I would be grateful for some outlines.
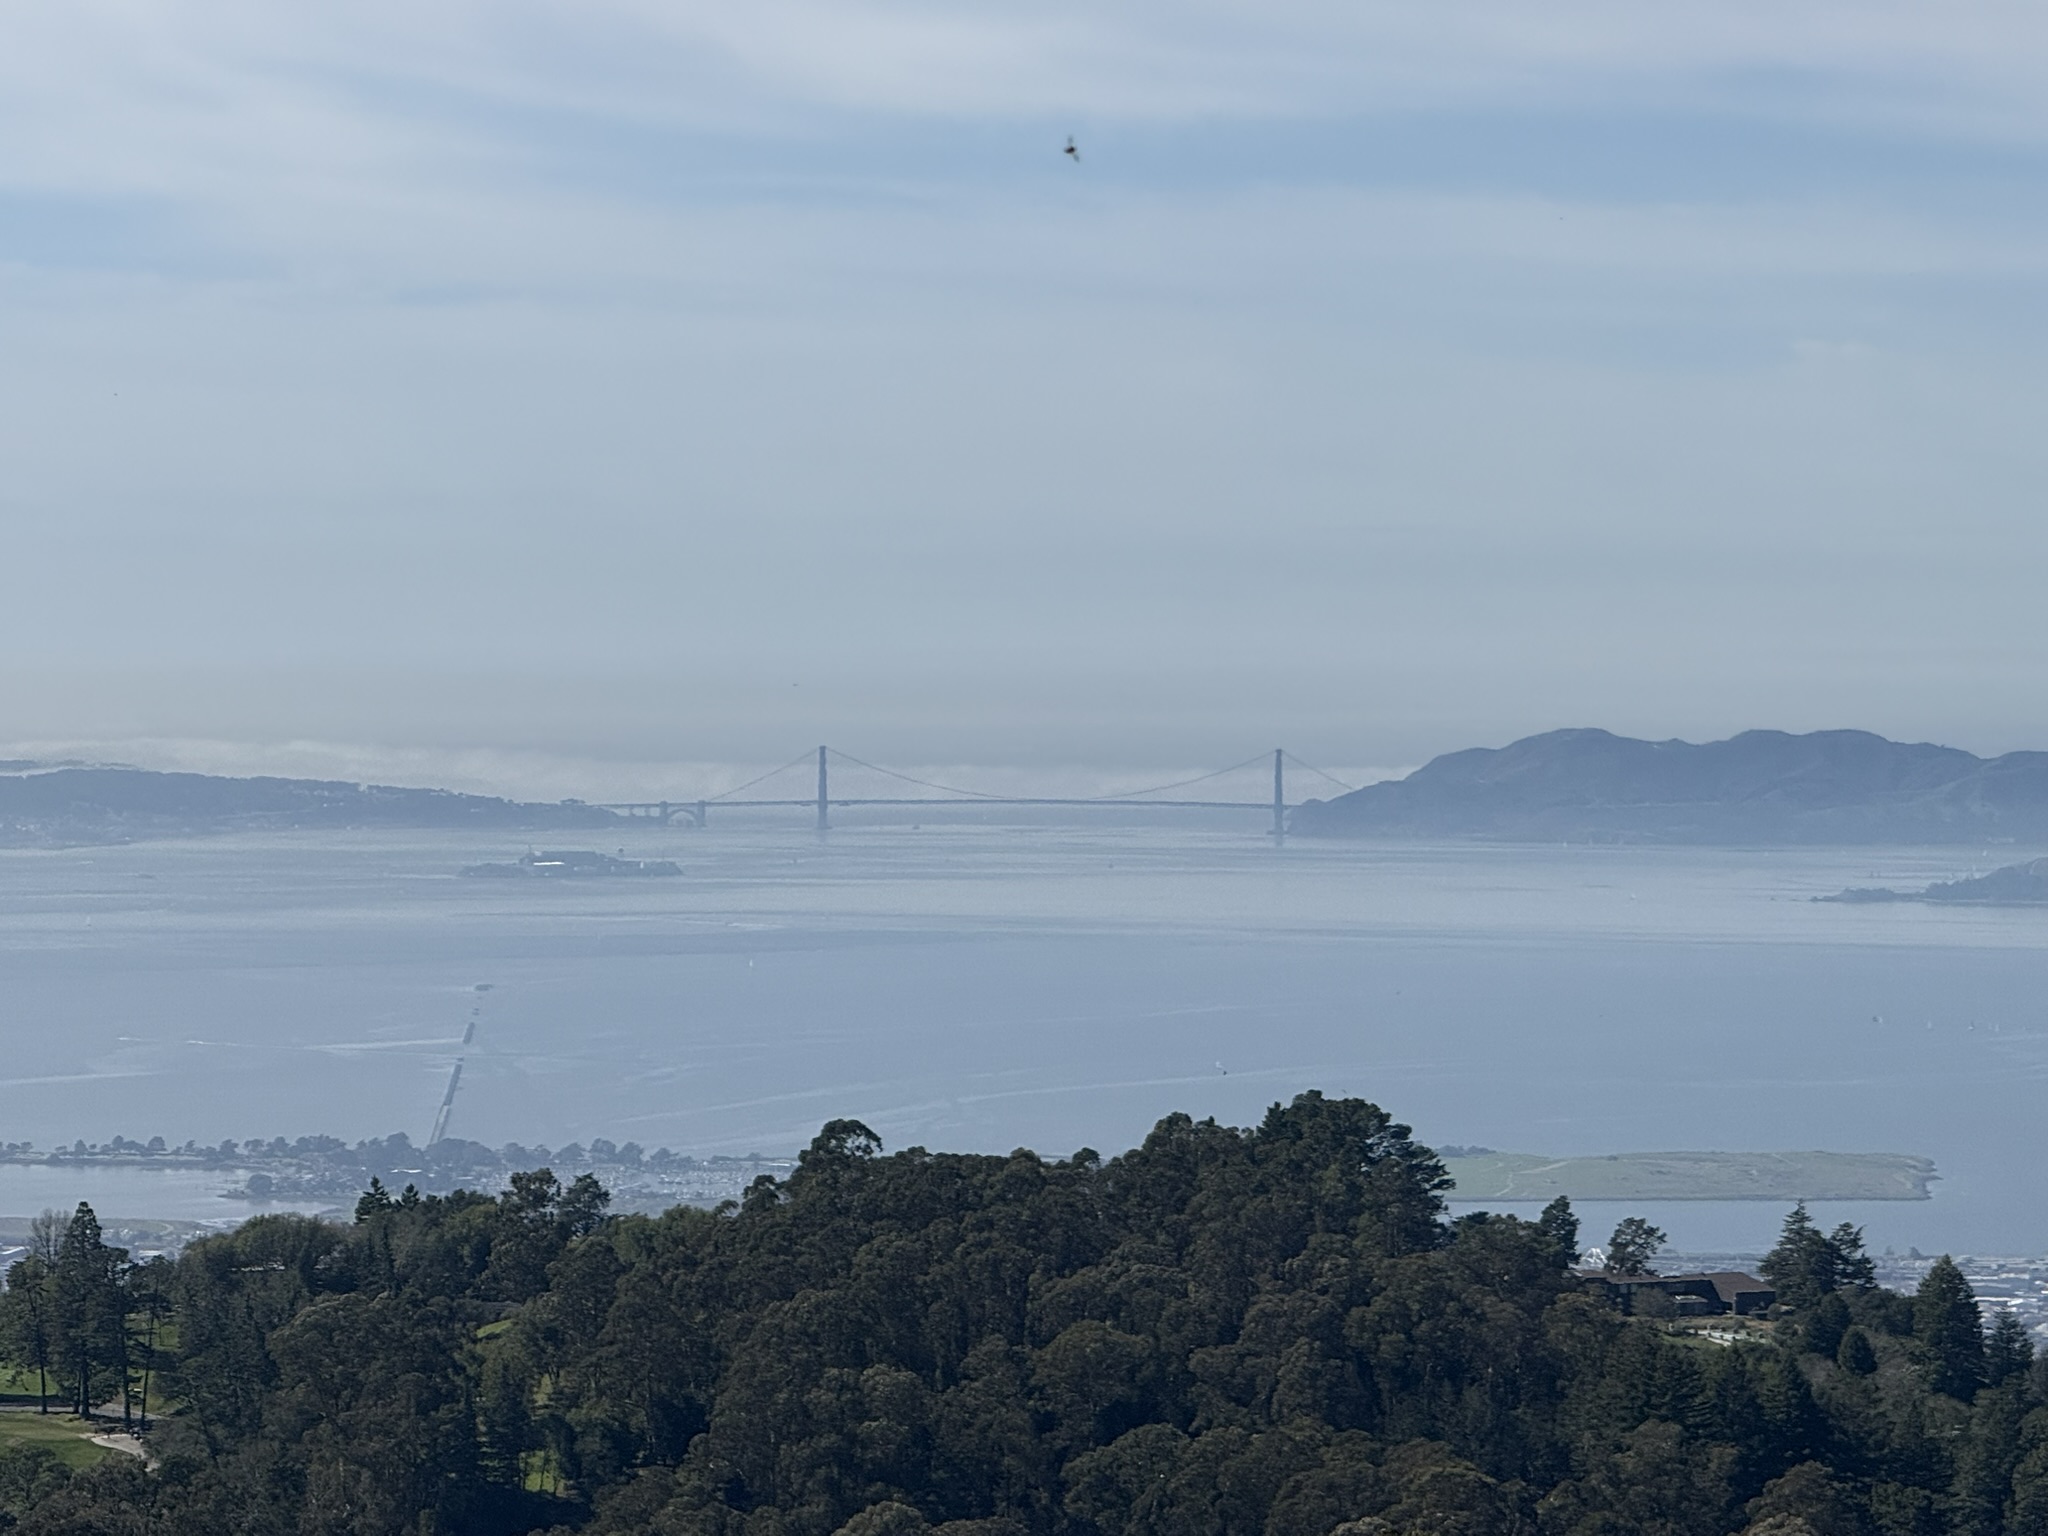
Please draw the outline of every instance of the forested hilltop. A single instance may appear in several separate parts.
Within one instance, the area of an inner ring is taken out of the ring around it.
[[[829,1123],[785,1180],[762,1177],[736,1207],[612,1218],[597,1181],[524,1173],[502,1196],[366,1193],[350,1227],[272,1216],[132,1271],[100,1243],[87,1210],[9,1274],[8,1349],[41,1360],[60,1399],[108,1403],[151,1368],[153,1470],[127,1457],[71,1475],[31,1450],[0,1452],[0,1506],[31,1536],[374,1536],[576,1530],[602,1536],[1535,1536],[2031,1536],[2048,1532],[2048,1409],[2025,1335],[2006,1321],[1986,1335],[1961,1273],[1944,1263],[1912,1299],[1875,1288],[1855,1230],[1820,1233],[1797,1210],[1767,1268],[1785,1306],[1756,1342],[1724,1346],[1651,1318],[1626,1318],[1571,1273],[1577,1224],[1561,1200],[1538,1221],[1444,1214],[1442,1164],[1375,1105],[1306,1094],[1247,1131],[1174,1115],[1119,1158],[884,1153],[858,1122]]]

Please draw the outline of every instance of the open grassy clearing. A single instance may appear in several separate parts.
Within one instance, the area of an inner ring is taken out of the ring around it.
[[[0,1365],[0,1405],[35,1404],[38,1400],[38,1380],[36,1372],[8,1365]],[[57,1390],[53,1379],[49,1384],[52,1392]]]
[[[116,1427],[55,1413],[45,1416],[32,1411],[9,1410],[0,1413],[0,1446],[32,1444],[47,1448],[66,1464],[75,1468],[96,1464],[117,1453],[105,1447],[93,1444],[86,1436]]]

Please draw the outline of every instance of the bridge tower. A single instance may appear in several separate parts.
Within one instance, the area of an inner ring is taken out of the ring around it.
[[[1284,841],[1286,832],[1285,821],[1284,772],[1284,749],[1275,749],[1273,756],[1273,816],[1272,835],[1277,842]]]
[[[817,751],[816,829],[821,834],[829,830],[828,809],[828,748],[822,744]]]

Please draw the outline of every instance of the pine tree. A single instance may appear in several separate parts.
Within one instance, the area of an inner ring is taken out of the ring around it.
[[[127,1389],[128,1339],[125,1301],[121,1281],[127,1251],[106,1245],[92,1206],[81,1201],[63,1236],[52,1275],[54,1357],[60,1379],[70,1392],[75,1413],[89,1418],[99,1388],[117,1383],[125,1398]]]
[[[1580,1223],[1573,1211],[1567,1197],[1560,1195],[1544,1207],[1537,1220],[1537,1226],[1551,1241],[1557,1249],[1560,1267],[1567,1267],[1577,1259]]]
[[[1834,1266],[1829,1242],[1809,1216],[1803,1200],[1785,1218],[1778,1242],[1761,1263],[1762,1272],[1776,1290],[1779,1303],[1791,1308],[1804,1310],[1833,1288]]]
[[[1985,1375],[1984,1344],[1979,1307],[1965,1276],[1946,1254],[1929,1271],[1917,1289],[1914,1306],[1914,1340],[1929,1390],[1967,1401],[1974,1396]]]
[[[1830,1278],[1831,1288],[1864,1291],[1876,1289],[1875,1265],[1864,1249],[1863,1229],[1845,1221],[1838,1224],[1826,1240],[1832,1272]]]
[[[53,1276],[51,1263],[34,1251],[8,1268],[6,1293],[0,1296],[0,1355],[23,1371],[33,1370],[38,1378],[39,1413],[49,1412],[49,1375],[55,1362],[56,1336],[53,1312]]]
[[[2000,1536],[2002,1511],[2012,1487],[2014,1472],[2023,1452],[2021,1425],[2026,1409],[2017,1391],[1984,1391],[1979,1395],[1967,1429],[1958,1439],[1951,1493],[1950,1529],[1954,1536]]]
[[[1618,1224],[1608,1242],[1607,1263],[1610,1271],[1626,1275],[1649,1274],[1648,1264],[1664,1246],[1667,1240],[1666,1234],[1642,1217],[1628,1217]]]
[[[2025,1380],[2034,1359],[2034,1348],[2026,1328],[2011,1310],[2000,1308],[1986,1339],[1984,1350],[1984,1380],[1987,1385],[1996,1387],[2010,1380]]]
[[[392,1210],[396,1204],[378,1176],[372,1175],[368,1188],[359,1198],[354,1209],[354,1222],[359,1225],[365,1223],[380,1213]]]

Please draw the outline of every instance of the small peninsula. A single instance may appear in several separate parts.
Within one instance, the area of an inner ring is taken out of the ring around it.
[[[1830,896],[1815,897],[1815,901],[1854,904],[1899,903],[1996,906],[2048,906],[2048,858],[2042,858],[2003,867],[1982,876],[1931,884],[1919,891],[1901,891],[1885,888],[1852,888]]]

